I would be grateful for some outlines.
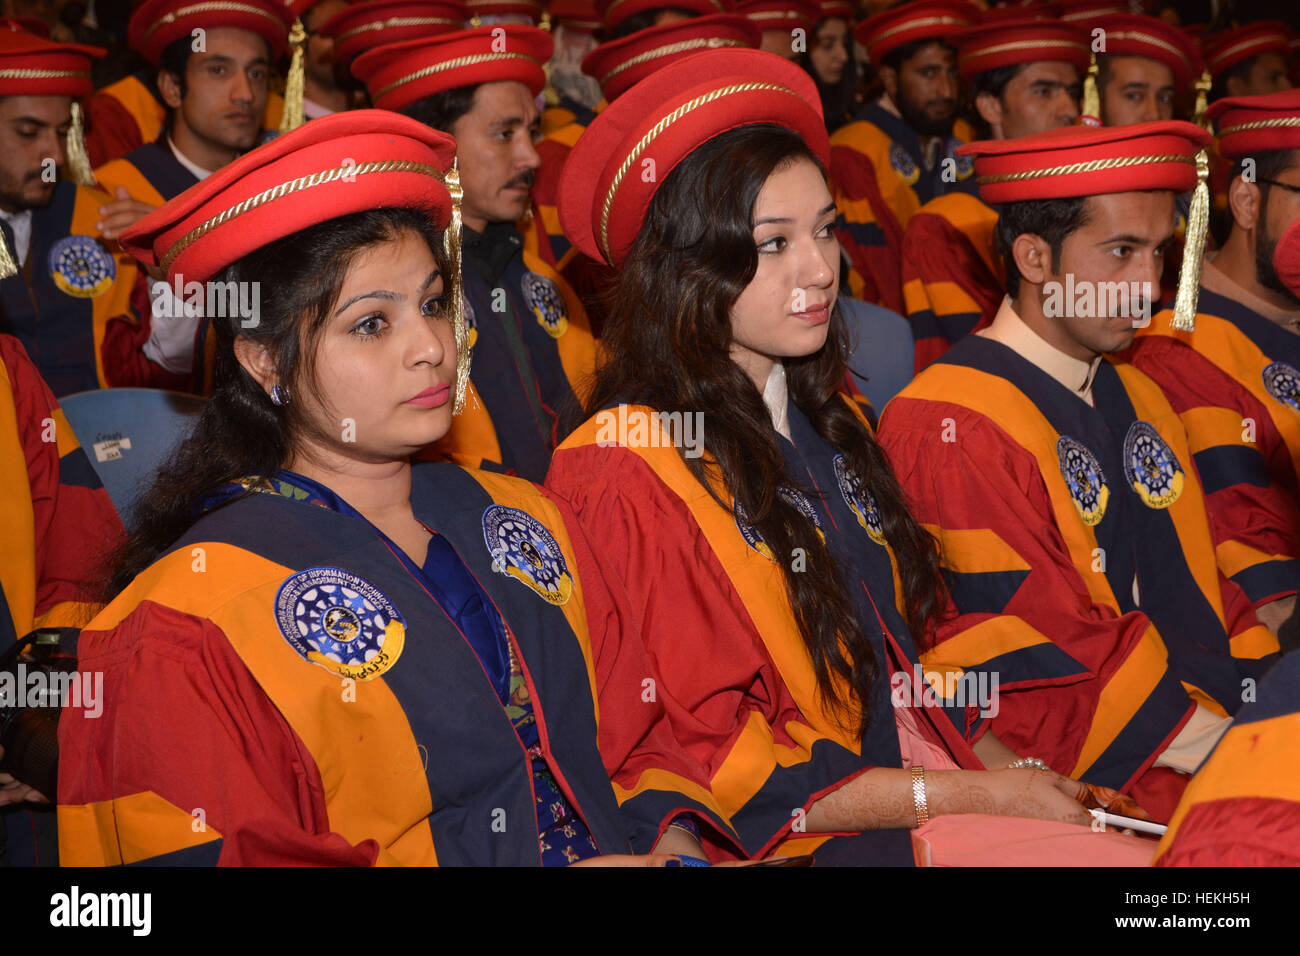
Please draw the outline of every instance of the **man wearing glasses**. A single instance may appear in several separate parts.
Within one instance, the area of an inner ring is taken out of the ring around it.
[[[1221,157],[1235,165],[1226,193],[1232,224],[1226,243],[1203,261],[1195,332],[1174,332],[1169,309],[1159,313],[1140,335],[1132,361],[1160,385],[1183,420],[1220,539],[1216,546],[1221,569],[1240,585],[1255,605],[1260,620],[1275,631],[1293,610],[1300,571],[1300,516],[1296,498],[1300,483],[1300,300],[1280,281],[1273,260],[1279,238],[1300,216],[1300,90],[1222,99],[1212,104],[1207,116],[1216,123]]]

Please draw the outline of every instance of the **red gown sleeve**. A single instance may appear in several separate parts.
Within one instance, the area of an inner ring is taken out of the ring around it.
[[[101,92],[90,97],[86,105],[87,117],[85,143],[91,167],[95,169],[108,161],[122,157],[143,145],[138,122],[123,103],[114,96]]]
[[[594,661],[599,714],[597,744],[629,828],[631,845],[636,853],[650,852],[673,820],[684,813],[694,818],[704,847],[712,859],[742,856],[739,842],[709,790],[707,769],[680,743],[668,718],[666,703],[659,692],[660,678],[642,638],[622,584],[606,568],[607,562],[593,550],[569,504],[554,496],[575,551]]]
[[[659,679],[653,689],[686,753],[706,769],[711,792],[750,855],[763,856],[780,843],[817,799],[870,768],[856,755],[823,736],[804,719],[731,582],[685,503],[656,477],[645,462],[627,449],[590,446],[559,449],[553,459],[546,485],[570,499],[582,529],[599,544],[601,562],[626,591],[629,612],[643,637]],[[645,706],[639,694],[624,693],[601,701],[602,719],[637,723],[636,710]]]
[[[36,576],[35,627],[75,627],[86,622],[87,588],[93,585],[100,558],[119,543],[124,530],[110,499],[43,379],[18,340],[0,335],[0,356],[10,381],[31,494],[34,522]]]
[[[984,418],[956,405],[899,398],[885,412],[879,434],[917,519],[937,536],[954,609],[937,631],[935,646],[921,655],[924,662],[974,669],[989,668],[1000,677],[998,714],[980,724],[1017,753],[1040,757],[1062,774],[1124,789],[1154,814],[1168,803],[1173,771],[1152,766],[1194,711],[1195,705],[1168,666],[1164,644],[1149,619],[1138,610],[1119,616],[1112,607],[1094,602],[1056,524],[1053,509],[1033,455]],[[941,422],[950,420],[953,440],[942,440]]]
[[[369,865],[382,861],[378,845],[369,839],[355,846],[329,829],[319,772],[309,752],[253,678],[223,633],[211,622],[145,600],[113,629],[83,631],[79,645],[79,670],[84,682],[102,679],[99,707],[66,707],[59,725],[59,834],[61,863],[74,866],[150,863],[161,865]]]
[[[1289,451],[1263,404],[1234,378],[1189,345],[1162,334],[1140,337],[1128,355],[1133,365],[1155,380],[1186,427],[1197,470],[1203,485],[1220,569],[1245,591],[1256,608],[1296,593],[1300,568],[1300,509],[1295,498],[1294,471]],[[1292,477],[1289,484],[1277,480],[1278,474]]]
[[[962,337],[987,325],[995,314],[1003,297],[1002,284],[991,275],[986,265],[967,237],[948,220],[923,209],[908,222],[902,245],[902,271],[903,297],[916,342],[914,371],[918,374]]]

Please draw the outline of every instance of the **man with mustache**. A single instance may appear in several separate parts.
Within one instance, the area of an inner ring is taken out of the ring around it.
[[[1221,249],[1203,261],[1194,332],[1174,331],[1169,310],[1157,314],[1148,328],[1140,330],[1132,362],[1157,381],[1185,423],[1216,527],[1226,539],[1219,546],[1221,564],[1254,602],[1261,620],[1276,630],[1294,609],[1300,553],[1300,512],[1295,499],[1300,490],[1300,300],[1278,277],[1273,258],[1279,239],[1300,217],[1300,91],[1290,90],[1266,95],[1229,98],[1213,102],[1207,115],[1217,123],[1220,155],[1234,166],[1226,193],[1232,226]]]
[[[403,113],[455,137],[462,197],[464,308],[474,350],[468,401],[447,436],[425,453],[469,466],[509,472],[539,482],[544,478],[555,445],[567,435],[569,415],[578,416],[587,379],[595,366],[595,345],[584,309],[569,287],[548,264],[531,254],[515,224],[531,206],[531,189],[540,161],[535,145],[541,130],[536,98],[545,84],[543,66],[553,51],[548,33],[530,26],[503,24],[408,40],[374,48],[353,62],[353,73],[367,85],[374,106]]]
[[[860,24],[853,33],[879,71],[884,93],[832,136],[830,178],[844,224],[836,231],[850,264],[849,283],[853,296],[903,312],[900,256],[903,232],[912,216],[929,200],[956,189],[974,190],[971,161],[954,153],[956,147],[975,137],[971,127],[956,117],[960,94],[955,55],[948,38],[975,23],[979,11],[960,0],[919,0],[879,13]]]

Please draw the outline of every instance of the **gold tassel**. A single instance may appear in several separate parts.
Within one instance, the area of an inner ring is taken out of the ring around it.
[[[1196,96],[1194,109],[1193,122],[1212,133],[1212,128],[1206,117],[1208,94],[1212,86],[1212,75],[1206,70],[1195,83]]]
[[[460,415],[464,408],[470,373],[471,349],[469,344],[463,297],[463,284],[460,259],[461,233],[461,205],[463,194],[456,159],[452,167],[446,174],[444,181],[451,198],[451,217],[444,234],[444,247],[447,257],[450,308],[457,351],[457,369],[453,415]]]
[[[15,275],[18,273],[18,268],[5,240],[0,233],[0,279],[6,279]]]
[[[78,185],[91,186],[96,183],[84,142],[84,126],[82,108],[77,100],[73,99],[71,106],[71,122],[67,136],[65,149],[68,167],[73,181]]]
[[[1196,314],[1198,306],[1200,277],[1209,217],[1209,191],[1208,186],[1209,164],[1207,151],[1203,149],[1196,155],[1197,183],[1193,192],[1187,219],[1181,268],[1171,325],[1173,329],[1183,331],[1194,331]]]
[[[544,9],[539,24],[540,28],[548,32],[552,32],[553,26],[550,12]]]
[[[280,133],[287,133],[301,126],[304,121],[304,89],[305,81],[304,48],[306,40],[305,28],[299,18],[291,30],[289,41],[292,54],[284,91],[284,104],[280,127]]]
[[[1098,67],[1096,53],[1092,52],[1090,56],[1090,62],[1083,86],[1083,94],[1080,124],[1095,127],[1101,126],[1099,92],[1097,86]]]

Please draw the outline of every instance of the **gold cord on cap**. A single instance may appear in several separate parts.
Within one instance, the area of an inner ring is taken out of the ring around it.
[[[5,279],[13,276],[17,274],[18,268],[5,240],[0,233],[0,279]]]
[[[296,19],[289,37],[289,43],[292,54],[285,85],[283,110],[280,127],[280,133],[287,133],[302,125],[304,121],[304,92],[305,78],[304,51],[306,35],[301,19]]]
[[[1206,118],[1208,93],[1212,86],[1212,75],[1206,70],[1195,83],[1194,87],[1196,94],[1193,121],[1196,125],[1200,126],[1209,132],[1213,132],[1210,124]]]
[[[1196,156],[1197,180],[1187,218],[1182,263],[1171,325],[1173,329],[1183,331],[1194,331],[1195,325],[1194,321],[1198,306],[1201,269],[1209,217],[1209,191],[1208,186],[1209,164],[1207,150],[1201,149]]]
[[[84,124],[81,104],[74,98],[71,104],[71,123],[67,134],[65,149],[68,167],[73,181],[78,185],[89,186],[96,184],[84,142]]]
[[[457,350],[456,382],[453,415],[459,415],[463,412],[469,379],[471,358],[463,295],[463,282],[460,262],[462,221],[461,216],[462,191],[457,163],[454,159],[452,167],[445,175],[444,182],[451,199],[451,216],[444,234],[444,246],[447,256],[447,274],[445,281]]]
[[[1087,73],[1084,81],[1082,105],[1080,120],[1081,125],[1096,127],[1101,126],[1100,113],[1100,100],[1097,84],[1098,66],[1096,53],[1092,51]]]

